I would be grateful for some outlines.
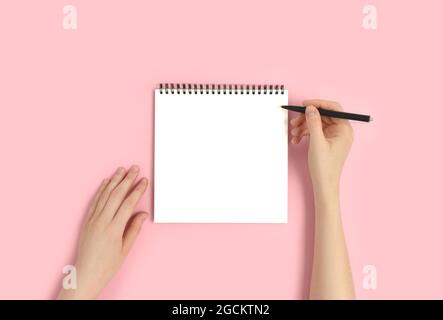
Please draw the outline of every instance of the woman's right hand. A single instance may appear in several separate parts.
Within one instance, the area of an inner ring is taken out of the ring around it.
[[[292,144],[298,144],[304,136],[309,136],[309,142],[308,161],[310,174],[314,190],[314,194],[319,195],[323,195],[338,191],[341,172],[353,141],[353,131],[349,121],[335,118],[321,116],[317,108],[329,109],[339,111],[343,110],[339,103],[335,102],[315,99],[317,100],[304,100],[303,105],[307,107],[305,114],[300,114],[295,118],[290,121],[291,127],[290,131]]]

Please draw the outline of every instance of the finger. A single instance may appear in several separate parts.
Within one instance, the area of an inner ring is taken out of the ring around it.
[[[130,169],[127,173],[125,177],[121,181],[114,189],[109,196],[109,198],[102,212],[104,218],[110,221],[115,215],[119,208],[122,204],[128,193],[135,181],[138,175],[139,171],[139,167],[134,165]]]
[[[305,136],[309,135],[309,131],[308,128],[303,128],[305,129],[300,130],[297,135],[293,136],[292,140],[291,138],[291,143],[294,144],[298,144]]]
[[[304,135],[300,135],[296,137],[292,138],[291,143],[294,144],[299,144],[303,138],[304,137],[308,135],[309,134],[302,134]]]
[[[303,105],[306,106],[312,105],[318,108],[322,108],[332,110],[339,111],[343,111],[343,109],[339,103],[334,101],[323,100],[317,99],[310,99],[312,100],[307,100],[303,101]]]
[[[294,136],[291,140],[291,143],[294,144],[299,144],[301,140],[301,137],[299,136],[295,137]]]
[[[322,143],[323,142],[325,138],[323,133],[322,122],[319,111],[318,110],[315,106],[310,105],[306,107],[306,114],[305,112],[307,126],[309,133],[311,137],[310,142],[310,144]]]
[[[134,211],[137,204],[145,192],[147,188],[148,184],[148,179],[144,178],[140,180],[140,181],[128,196],[123,202],[116,215],[114,219],[115,219],[116,226],[123,230],[131,216]]]
[[[297,117],[293,118],[292,118],[290,122],[291,126],[296,127],[302,123],[305,122],[305,118],[303,114],[299,114]]]
[[[305,126],[306,126],[306,118],[304,114],[303,115],[302,113],[301,118],[300,122],[299,122],[293,127],[298,128]]]
[[[107,202],[109,197],[111,193],[114,189],[120,182],[123,178],[125,173],[125,169],[121,167],[117,169],[117,170],[114,174],[109,182],[103,191],[98,201],[97,205],[96,210],[95,209],[97,215],[100,215]]]
[[[306,122],[301,123],[298,127],[297,127],[291,130],[291,134],[293,137],[297,136],[302,132],[305,130],[307,130],[307,126]]]
[[[335,124],[337,120],[341,120],[339,119],[325,116],[321,116],[322,122],[326,125],[328,125]]]
[[[302,138],[309,135],[309,130],[307,127],[305,128],[301,131],[300,136]]]
[[[147,218],[148,217],[148,213],[144,212],[142,212],[135,215],[127,226],[123,237],[123,245],[122,249],[124,255],[127,255],[132,247],[139,233],[144,222]]]
[[[97,204],[103,192],[109,181],[109,179],[104,179],[102,182],[93,199],[88,210],[88,212],[87,217],[88,215],[87,221],[90,221],[93,217],[96,212],[96,210]]]
[[[343,111],[342,107],[338,102],[325,100],[315,99],[311,99],[313,100],[307,100],[303,101],[303,105],[313,105],[318,108],[333,110],[338,111]],[[328,125],[335,124],[341,124],[346,122],[347,120],[330,117],[325,116],[321,116],[322,121],[326,124]]]

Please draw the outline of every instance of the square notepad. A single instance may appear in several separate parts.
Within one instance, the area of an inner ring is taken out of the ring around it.
[[[279,107],[288,104],[288,92],[283,87],[233,86],[218,86],[196,85],[191,87],[179,85],[164,87],[155,90],[155,148],[154,181],[154,221],[158,223],[287,223],[287,184],[288,171],[287,111]]]

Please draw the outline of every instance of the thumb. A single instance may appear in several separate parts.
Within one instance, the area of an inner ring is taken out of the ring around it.
[[[132,219],[130,219],[129,223],[126,228],[124,235],[123,244],[123,250],[124,256],[128,254],[136,239],[139,233],[144,222],[147,218],[148,217],[148,213],[144,212],[140,212],[140,213],[135,214]]]
[[[321,119],[320,114],[317,108],[311,105],[310,105],[306,107],[305,115],[306,119],[306,123],[309,131],[310,137],[310,141],[313,142],[321,140],[319,139],[324,139],[324,136],[322,127],[322,123]]]

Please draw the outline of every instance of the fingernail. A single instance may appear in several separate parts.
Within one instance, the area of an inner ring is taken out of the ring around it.
[[[144,221],[148,218],[148,214],[146,213],[144,214],[142,214],[142,219],[141,217],[142,221]]]
[[[296,122],[296,118],[292,118],[290,122],[293,126]]]
[[[132,167],[131,165],[130,171],[134,173],[138,172],[139,171],[139,167],[135,165],[133,165]]]
[[[117,169],[117,173],[121,174],[122,173],[126,170],[122,167],[120,167]]]
[[[313,106],[308,106],[306,109],[306,111],[307,115],[311,117],[311,116],[315,116],[317,113],[317,109]]]

